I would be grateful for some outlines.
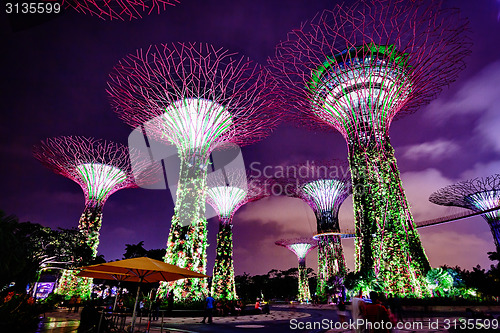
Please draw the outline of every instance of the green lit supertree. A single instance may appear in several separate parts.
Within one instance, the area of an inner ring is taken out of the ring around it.
[[[316,241],[311,238],[298,238],[294,239],[280,240],[275,242],[275,244],[286,248],[291,251],[297,256],[298,262],[298,300],[302,302],[307,302],[311,299],[306,262],[306,254],[317,246]]]
[[[347,141],[352,179],[356,230],[356,269],[366,275],[374,276],[387,292],[403,295],[423,296],[429,294],[425,281],[425,274],[430,267],[419,238],[402,185],[393,149],[389,140],[389,127],[395,116],[410,112],[429,102],[447,85],[455,80],[464,63],[470,45],[464,33],[468,25],[455,10],[442,9],[440,2],[425,3],[421,1],[377,0],[358,2],[350,7],[337,5],[333,10],[326,10],[288,35],[288,39],[277,46],[276,57],[269,62],[282,84],[283,94],[295,111],[294,120],[310,125],[337,129]]]
[[[219,218],[219,230],[217,236],[217,244],[215,262],[213,270],[211,293],[214,298],[218,299],[233,300],[237,299],[235,282],[234,277],[233,251],[233,238],[232,225],[233,217],[237,210],[247,203],[253,201],[257,200],[267,195],[266,187],[261,184],[259,179],[252,179],[249,183],[244,172],[234,171],[225,171],[217,176],[208,178],[207,201],[215,210]]]
[[[45,140],[33,147],[33,154],[41,163],[54,172],[75,181],[82,188],[85,198],[85,208],[80,218],[78,225],[79,230],[86,236],[86,242],[92,250],[92,255],[96,256],[99,243],[99,233],[102,223],[102,213],[105,202],[113,193],[121,189],[138,187],[138,183],[145,184],[154,181],[155,168],[136,151],[117,143],[103,140],[76,136],[70,137],[63,136]],[[57,293],[64,295],[78,295],[84,298],[89,298],[91,291],[92,279],[76,277],[76,271],[64,270],[58,284]],[[132,173],[132,163],[134,167],[134,173]]]
[[[187,43],[153,45],[145,51],[140,50],[122,60],[111,72],[108,91],[114,108],[121,118],[134,128],[142,126],[146,133],[166,143],[176,145],[181,163],[173,217],[167,243],[165,262],[206,274],[206,259],[207,235],[205,211],[207,169],[211,152],[231,144],[242,145],[257,141],[270,133],[278,118],[274,99],[270,98],[274,83],[265,69],[244,57],[207,44]],[[190,300],[203,299],[208,291],[206,279],[186,279],[181,281],[162,285],[160,292],[164,295],[168,288],[173,287],[176,300]]]
[[[500,173],[486,177],[481,177],[457,183],[443,188],[430,195],[429,200],[434,203],[445,206],[456,206],[466,208],[476,212],[490,211],[483,214],[482,215],[490,227],[496,249],[500,254],[500,210],[495,210],[495,208],[500,208]]]
[[[338,214],[341,205],[351,192],[351,187],[349,179],[349,168],[341,163],[330,162],[321,164],[309,162],[305,164],[287,167],[287,173],[276,181],[283,189],[284,195],[300,198],[310,206],[316,215],[317,233],[314,237],[317,241],[318,251],[318,278],[316,294],[322,297],[327,295],[327,283],[333,276],[344,277],[347,271],[341,240],[343,236],[340,229]]]

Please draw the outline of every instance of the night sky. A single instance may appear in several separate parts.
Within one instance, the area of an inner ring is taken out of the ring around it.
[[[337,1],[273,0],[182,0],[177,6],[132,22],[108,21],[70,11],[33,27],[21,26],[8,20],[3,9],[0,20],[1,42],[0,56],[1,70],[0,173],[2,190],[0,209],[19,218],[51,227],[76,227],[84,205],[83,193],[77,184],[48,170],[32,157],[32,146],[45,138],[63,135],[80,135],[106,139],[126,144],[131,129],[118,118],[109,105],[106,89],[107,75],[120,59],[139,48],[146,48],[151,44],[170,42],[205,42],[245,55],[263,65],[274,52],[275,45],[286,37],[286,33],[312,17],[320,10],[333,8]],[[458,79],[431,104],[392,124],[390,133],[407,196],[417,222],[457,212],[428,202],[428,196],[437,189],[460,180],[500,173],[500,40],[499,3],[494,0],[444,2],[450,7],[458,7],[470,20],[472,53],[466,60],[467,66]],[[236,273],[264,274],[273,269],[296,267],[297,261],[292,253],[273,244],[277,239],[312,235],[316,229],[313,211],[297,198],[272,197],[243,206],[234,217],[234,256]],[[121,259],[126,245],[143,240],[147,249],[165,247],[173,211],[173,203],[169,190],[126,189],[113,194],[105,205],[99,251],[108,260]],[[347,159],[346,142],[337,131],[318,132],[284,123],[267,139],[242,149],[246,165],[255,169],[270,165],[302,163],[308,160]],[[488,251],[494,251],[494,243],[487,224],[480,216],[420,230],[423,244],[432,266],[447,265],[469,269],[478,264],[489,268]],[[209,223],[208,269],[210,273],[214,260],[218,222],[212,218]],[[353,224],[352,201],[348,197],[340,212],[340,228],[351,229]],[[353,270],[353,240],[343,240],[347,265]],[[308,255],[309,266],[316,268],[316,250]]]

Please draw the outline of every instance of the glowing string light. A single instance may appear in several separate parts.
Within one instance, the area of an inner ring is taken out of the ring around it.
[[[114,187],[127,179],[127,174],[115,166],[93,163],[86,163],[75,166],[75,168],[82,178],[83,182],[86,184],[88,196],[90,200],[100,201],[108,196]]]

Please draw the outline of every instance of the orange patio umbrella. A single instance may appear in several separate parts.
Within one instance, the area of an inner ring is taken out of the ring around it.
[[[138,282],[139,284],[134,306],[132,324],[132,332],[135,325],[136,311],[140,288],[140,283],[153,283],[163,281],[173,281],[185,278],[205,278],[209,276],[153,259],[145,257],[139,257],[100,264],[88,266],[80,268],[80,271],[77,276],[132,282]]]

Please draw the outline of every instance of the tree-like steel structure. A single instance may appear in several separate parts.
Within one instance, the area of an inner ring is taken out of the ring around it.
[[[100,139],[96,139],[77,136],[64,136],[48,139],[33,147],[34,157],[54,172],[72,180],[80,185],[84,193],[85,199],[85,207],[79,221],[78,228],[86,237],[86,242],[92,250],[93,256],[96,257],[99,241],[99,233],[102,223],[102,213],[105,202],[113,193],[121,189],[138,187],[138,181],[145,184],[154,181],[154,169],[149,161],[142,158],[139,153],[120,144]],[[65,270],[60,280],[57,292],[66,295],[77,294],[86,298],[90,296],[91,279],[76,277],[75,271]],[[132,171],[132,162],[134,166],[134,175]]]
[[[213,269],[211,293],[216,299],[235,300],[237,299],[236,289],[234,275],[233,252],[233,238],[232,225],[233,217],[237,210],[247,203],[258,200],[268,195],[266,187],[261,184],[261,180],[255,179],[248,181],[244,171],[225,171],[224,175],[219,173],[219,177],[212,177],[208,179],[207,201],[215,210],[219,218],[219,230],[217,236],[217,243],[215,263]]]
[[[318,246],[316,241],[311,238],[298,238],[296,239],[292,239],[280,240],[275,242],[276,245],[284,247],[291,251],[297,256],[298,262],[298,300],[302,302],[306,302],[311,299],[306,262],[306,255],[313,249]]]
[[[482,215],[489,224],[493,237],[497,252],[500,252],[500,210],[494,210],[494,208],[500,208],[500,173],[486,177],[482,177],[469,180],[450,185],[439,190],[430,195],[429,200],[436,204],[446,206],[456,206],[466,208],[476,212],[491,210]]]
[[[349,168],[341,163],[308,163],[300,165],[287,167],[284,177],[275,179],[283,188],[286,195],[300,198],[310,206],[315,213],[317,225],[317,234],[313,237],[317,239],[318,249],[318,278],[316,294],[323,297],[327,292],[326,288],[328,280],[335,276],[345,276],[347,270],[341,241],[342,235],[339,224],[338,213],[341,205],[351,192],[351,184],[349,178]]]
[[[169,7],[174,6],[181,1],[178,0],[62,0],[62,4],[63,8],[70,8],[80,13],[98,17],[104,20],[131,20],[140,18],[144,15],[148,15],[154,12],[159,13]]]
[[[288,35],[288,39],[277,46],[276,57],[269,62],[282,84],[283,94],[296,111],[294,119],[310,126],[337,129],[347,141],[352,178],[356,228],[356,270],[374,275],[387,292],[403,295],[428,295],[424,277],[429,265],[413,221],[402,185],[393,149],[389,140],[388,131],[394,116],[413,111],[432,100],[442,88],[455,80],[459,71],[464,68],[464,58],[469,52],[469,44],[464,33],[468,25],[455,10],[442,9],[439,1],[426,4],[421,1],[377,0],[358,2],[350,7],[338,5],[332,10],[326,10]]]
[[[273,91],[273,82],[267,70],[243,57],[223,49],[217,49],[210,45],[193,43],[176,43],[152,46],[145,51],[141,50],[123,59],[114,69],[110,76],[109,88],[112,104],[121,118],[132,127],[144,126],[146,132],[177,147],[181,161],[180,176],[175,207],[167,247],[166,262],[206,273],[206,227],[205,210],[207,165],[211,151],[231,144],[242,145],[257,141],[270,133],[278,118],[274,99],[270,98]],[[207,291],[207,279],[190,279],[176,282],[175,295],[178,299],[202,299]]]

